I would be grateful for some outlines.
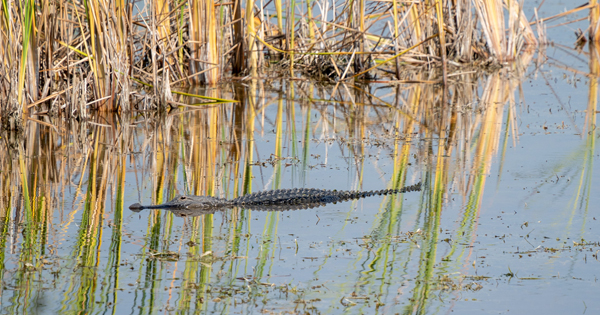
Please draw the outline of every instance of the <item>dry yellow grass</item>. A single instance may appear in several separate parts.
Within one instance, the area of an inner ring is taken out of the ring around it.
[[[404,67],[445,67],[445,60],[452,60],[452,66],[471,65],[477,61],[512,62],[521,52],[524,45],[536,45],[537,41],[518,1],[488,0],[437,0],[433,2],[377,1],[357,0],[339,3],[328,0],[292,1],[286,11],[281,0],[274,0],[273,7],[262,8],[263,3],[250,0],[229,2],[205,0],[155,0],[147,2],[147,7],[137,7],[124,1],[73,1],[42,2],[24,1],[20,11],[13,1],[1,0],[0,41],[7,44],[0,47],[0,112],[16,113],[41,112],[78,101],[78,108],[110,111],[143,109],[172,106],[170,95],[178,85],[193,84],[215,85],[229,75],[258,77],[271,69],[270,64],[275,64],[279,75],[288,76],[305,75],[336,80],[340,78],[357,78],[358,73],[373,75],[379,69],[393,72],[398,79]],[[588,5],[574,10],[590,9],[590,38],[598,38],[598,6],[595,0]],[[77,94],[61,92],[82,83],[86,92]],[[395,59],[394,65],[379,62],[409,48],[413,48]],[[76,116],[84,112],[80,110],[69,114]]]

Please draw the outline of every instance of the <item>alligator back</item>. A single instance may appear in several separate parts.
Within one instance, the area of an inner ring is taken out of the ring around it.
[[[402,189],[389,189],[370,191],[344,191],[317,189],[311,188],[281,189],[254,193],[242,196],[231,200],[232,205],[237,206],[258,206],[281,205],[305,205],[316,204],[335,203],[353,199],[357,199],[377,195],[385,195],[417,191],[421,189],[421,183],[413,185],[401,188]]]

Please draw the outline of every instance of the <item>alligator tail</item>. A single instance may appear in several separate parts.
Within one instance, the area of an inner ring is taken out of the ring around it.
[[[369,194],[365,196],[380,195],[384,195],[397,194],[410,192],[417,191],[421,191],[422,185],[420,181],[419,183],[412,185],[403,187],[399,189],[386,189],[367,192]]]
[[[422,187],[421,181],[419,183],[398,189],[389,189],[366,191],[345,191],[339,192],[333,191],[338,195],[328,200],[323,201],[330,202],[340,202],[352,199],[358,199],[372,196],[377,195],[386,195],[404,193],[415,191],[420,191]]]

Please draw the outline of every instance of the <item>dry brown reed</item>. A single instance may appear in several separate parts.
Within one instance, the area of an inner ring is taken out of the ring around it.
[[[214,86],[229,74],[256,77],[273,69],[290,70],[276,75],[306,75],[329,79],[384,76],[391,72],[398,78],[403,69],[418,67],[438,67],[444,65],[461,66],[484,62],[501,63],[514,60],[526,45],[536,45],[537,41],[522,10],[522,2],[495,0],[378,1],[356,0],[344,2],[328,0],[287,1],[276,0],[264,8],[264,2],[236,0],[232,2],[205,0],[157,0],[142,2],[80,0],[69,2],[63,0],[38,2],[27,0],[18,5],[13,1],[2,0],[0,20],[0,54],[0,112],[5,128],[16,128],[15,123],[22,114],[64,112],[71,116],[84,117],[87,110],[94,109],[105,111],[147,109],[177,105],[170,96],[177,86],[200,83]],[[590,3],[593,24],[597,13],[597,6]]]
[[[590,13],[590,29],[589,36],[591,40],[595,42],[599,42],[600,40],[600,8],[599,4],[597,0],[590,0],[589,5],[591,6]]]

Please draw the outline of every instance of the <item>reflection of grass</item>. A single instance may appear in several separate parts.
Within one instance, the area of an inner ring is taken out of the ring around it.
[[[33,212],[32,203],[30,197],[29,187],[28,183],[28,179],[26,175],[28,173],[25,164],[25,157],[23,153],[23,149],[19,145],[19,170],[21,177],[21,193],[23,194],[23,198],[25,217],[28,226],[27,227],[24,234],[25,239],[24,246],[25,252],[30,258],[26,259],[26,261],[32,261],[36,237],[35,234],[35,222]]]
[[[506,82],[500,79],[499,74],[493,74],[488,79],[481,103],[485,108],[485,112],[481,120],[482,124],[477,135],[473,140],[475,149],[473,159],[471,186],[462,220],[453,240],[450,252],[446,257],[447,260],[454,256],[455,251],[459,250],[462,252],[454,260],[452,264],[463,262],[467,264],[470,255],[464,258],[462,257],[464,248],[461,244],[474,242],[474,232],[477,222],[486,180],[491,164],[491,160],[497,148],[498,142],[501,132],[500,128],[504,104],[510,92],[507,88]]]
[[[271,257],[274,257],[274,252],[276,248],[278,227],[280,212],[271,212],[266,215],[262,236],[262,243],[258,255],[258,260],[255,268],[254,269],[254,278],[261,282],[264,275],[264,269]],[[275,155],[278,157],[282,157],[282,148],[284,143],[283,124],[284,119],[283,112],[284,107],[282,98],[279,98],[276,117],[276,130]],[[282,167],[282,159],[277,159],[274,166],[272,189],[277,189],[281,188]],[[290,94],[293,95],[293,89],[291,86]]]
[[[598,92],[598,75],[600,72],[600,65],[598,52],[600,49],[597,44],[590,43],[589,76],[589,86],[588,101],[585,119],[581,134],[585,141],[583,145],[572,152],[568,154],[546,173],[538,185],[533,188],[533,191],[538,191],[544,186],[548,186],[548,183],[558,183],[559,181],[565,186],[561,190],[566,192],[566,187],[576,184],[575,190],[571,197],[570,206],[564,208],[561,214],[556,216],[557,220],[565,223],[563,238],[569,237],[573,238],[572,229],[574,222],[579,216],[577,211],[582,209],[580,236],[581,238],[585,233],[585,227],[588,219],[589,209],[589,202],[592,190],[593,168],[595,150],[595,141],[598,133],[596,130],[596,116]],[[574,177],[578,177],[578,180],[562,180],[562,178],[570,178],[569,173]],[[554,94],[558,98],[560,95]]]
[[[582,238],[585,233],[585,228],[589,211],[589,202],[592,189],[593,165],[595,150],[595,142],[597,133],[596,128],[596,119],[598,91],[598,76],[600,73],[600,58],[599,54],[600,48],[598,44],[590,43],[590,59],[589,63],[590,73],[588,104],[586,112],[586,117],[582,135],[586,138],[585,145],[580,152],[583,156],[580,176],[577,188],[577,192],[574,196],[572,207],[565,233],[569,234],[573,220],[577,216],[576,209],[583,209],[584,213],[580,231]]]
[[[403,109],[402,114],[410,116],[403,120],[405,124],[403,130],[398,123],[395,130],[402,130],[405,135],[410,135],[415,127],[425,126],[427,132],[438,130],[439,135],[427,134],[425,138],[440,137],[436,154],[435,171],[426,173],[434,176],[429,180],[422,178],[432,190],[424,196],[429,196],[420,208],[425,209],[423,226],[416,225],[414,229],[422,228],[425,240],[418,250],[420,254],[417,281],[408,311],[426,312],[431,290],[439,290],[440,286],[434,283],[445,281],[434,279],[435,269],[446,270],[449,264],[457,267],[466,262],[461,259],[446,259],[455,256],[454,252],[459,248],[463,248],[462,243],[471,243],[474,235],[472,231],[476,224],[485,182],[492,156],[496,153],[502,117],[502,108],[510,91],[505,82],[497,76],[488,79],[487,88],[482,101],[483,115],[474,120],[480,123],[478,132],[474,132],[475,128],[467,124],[459,125],[456,121],[466,118],[464,114],[450,111],[448,115],[441,111],[442,120],[429,122],[418,121],[414,117],[423,117],[421,113],[428,110],[421,105],[431,99],[426,90],[413,89],[407,98],[409,104],[420,104],[409,110]],[[465,170],[470,170],[474,179],[468,194],[466,211],[456,237],[452,240],[450,252],[438,268],[436,255],[439,238],[439,229],[449,184],[457,180],[452,177],[463,177],[462,173],[450,167],[450,158],[455,146],[464,142],[473,143],[476,149],[470,160],[475,164],[471,166],[465,165]],[[357,257],[358,264],[366,268],[360,275],[358,283],[371,284],[379,283],[377,291],[384,296],[391,291],[389,281],[376,279],[388,279],[400,276],[387,267],[390,262],[406,266],[411,259],[414,247],[402,253],[401,260],[406,262],[400,264],[395,250],[390,249],[390,242],[380,241],[369,242],[367,255]],[[377,239],[383,239],[387,236],[399,233],[402,203],[397,204],[395,198],[391,198],[381,212],[378,220],[371,233]],[[405,143],[400,150],[395,145],[395,160],[392,186],[402,186],[405,181],[411,145]],[[466,133],[458,128],[472,128]],[[423,103],[410,101],[415,99],[423,99]],[[475,137],[466,139],[458,138],[466,135]],[[461,288],[452,284],[449,288]]]
[[[120,152],[132,152],[130,165],[138,165],[137,161],[148,160],[142,183],[151,182],[152,202],[170,199],[179,184],[184,193],[232,196],[251,192],[256,167],[267,173],[269,166],[254,165],[257,148],[279,156],[298,139],[286,133],[302,132],[305,151],[292,149],[292,154],[303,154],[302,173],[307,173],[311,135],[320,134],[324,140],[339,136],[340,153],[350,155],[348,166],[356,176],[352,188],[362,188],[363,180],[369,178],[369,159],[386,161],[388,154],[393,156],[393,171],[385,176],[388,188],[404,186],[408,182],[421,179],[427,186],[414,210],[402,200],[414,196],[386,197],[360,244],[347,268],[347,278],[337,288],[356,290],[358,298],[374,292],[381,303],[389,303],[399,285],[397,280],[417,270],[419,283],[409,285],[414,301],[408,308],[429,311],[431,293],[455,280],[443,278],[445,268],[456,268],[465,263],[459,248],[452,248],[449,262],[439,261],[440,221],[448,202],[448,190],[457,183],[459,193],[466,199],[467,210],[461,217],[447,219],[461,222],[459,233],[450,245],[474,241],[473,231],[485,186],[485,176],[497,147],[500,130],[493,127],[501,121],[502,106],[481,107],[479,111],[470,111],[459,105],[471,102],[476,84],[453,86],[457,110],[439,111],[440,93],[434,85],[397,85],[396,101],[379,107],[367,105],[380,100],[370,97],[367,86],[350,90],[341,84],[335,95],[324,96],[329,90],[322,87],[315,88],[313,101],[292,104],[294,96],[290,90],[277,96],[288,99],[289,107],[277,98],[275,117],[262,115],[268,106],[257,106],[265,97],[254,82],[248,82],[240,104],[228,108],[208,108],[195,112],[175,111],[158,119],[148,118],[160,127],[145,126],[137,141],[115,142],[108,127],[98,126],[89,158],[79,160],[90,172],[77,181],[87,185],[86,203],[82,213],[72,212],[73,222],[77,222],[77,214],[84,216],[74,252],[86,266],[101,266],[100,254],[107,258],[106,266],[92,270],[80,267],[70,279],[63,305],[65,312],[85,304],[93,310],[102,310],[95,301],[107,301],[106,292],[113,294],[112,302],[124,302],[117,291],[131,272],[138,272],[135,302],[145,312],[155,312],[165,303],[182,311],[203,310],[235,311],[234,299],[242,297],[247,301],[269,302],[271,298],[287,299],[267,294],[262,283],[278,266],[273,258],[277,249],[279,213],[266,214],[263,229],[256,235],[251,234],[251,212],[241,209],[195,218],[175,218],[166,212],[148,211],[131,217],[148,221],[146,231],[125,231],[123,204],[125,177],[125,156]],[[123,258],[124,233],[143,236],[139,239],[141,258],[133,264],[136,271],[117,266]],[[116,208],[111,222],[112,234],[102,239],[102,227],[107,225],[104,209],[113,179],[116,178]],[[316,280],[311,280],[293,293],[291,281],[289,295],[306,301],[314,301]],[[341,261],[327,256],[314,272],[314,279],[326,279],[332,268],[339,269]],[[274,131],[277,142],[255,146],[255,122],[263,123],[262,131]],[[274,189],[286,184],[284,161],[275,158],[272,171]],[[36,210],[33,221],[39,219],[48,228],[50,208]],[[405,227],[420,235],[406,242],[395,241]],[[331,106],[315,100],[329,98],[357,106]],[[342,245],[335,239],[323,253],[334,254]],[[283,117],[292,122],[296,115],[301,116],[303,126],[285,125]],[[359,201],[342,206],[351,215]],[[464,190],[461,184],[466,173],[471,180]],[[155,258],[164,253],[174,253],[169,260]],[[210,250],[216,259],[199,259]],[[256,278],[243,284],[240,279],[253,274]],[[349,222],[344,222],[340,232],[348,232]],[[326,298],[334,297],[340,292],[329,290]],[[125,130],[114,124],[115,135]],[[247,256],[243,262],[228,257]],[[224,300],[220,303],[212,302],[215,295]],[[364,304],[361,309],[367,312],[373,306]],[[40,178],[32,177],[29,182],[41,183]],[[368,137],[377,137],[378,142],[369,142]],[[108,284],[100,290],[101,278]],[[17,173],[14,183],[22,186]],[[51,192],[43,194],[46,199],[54,196]],[[281,286],[271,292],[284,292]],[[108,240],[109,246],[100,246]]]
[[[110,302],[115,306],[118,302],[118,292],[120,268],[118,267],[120,263],[121,259],[122,233],[124,200],[126,160],[123,154],[119,159],[119,166],[117,172],[117,194],[114,213],[112,223],[112,232],[111,241],[109,245],[109,251],[108,260],[104,271],[105,275],[103,282],[105,282],[103,293],[100,301],[105,304]]]
[[[424,263],[419,264],[419,269],[416,276],[417,281],[410,304],[406,306],[406,311],[412,313],[416,312],[422,314],[426,313],[431,282],[433,278],[433,271],[436,261],[437,246],[439,239],[439,229],[443,205],[443,196],[446,191],[446,180],[447,172],[444,171],[446,167],[446,160],[444,156],[444,146],[438,144],[438,150],[436,168],[433,177],[433,181],[429,178],[425,179],[425,183],[429,183],[430,190],[425,191],[426,198],[425,203],[427,211],[423,227],[423,231],[425,239],[421,246],[419,260]],[[441,139],[444,139],[442,132]]]
[[[304,135],[302,143],[302,157],[301,182],[304,183],[306,182],[306,174],[305,170],[307,170],[309,165],[310,143],[310,137],[311,121],[312,117],[311,116],[312,102],[308,101],[304,109],[306,113],[304,120],[304,132],[303,130]],[[313,86],[311,83],[309,90],[311,96],[313,91]],[[294,118],[294,116],[291,117]],[[295,125],[295,119],[294,122]]]
[[[75,251],[73,257],[77,271],[73,274],[69,288],[65,293],[63,299],[63,310],[75,310],[82,311],[94,308],[97,297],[94,293],[97,287],[98,281],[96,270],[100,262],[98,256],[102,243],[102,226],[104,211],[104,199],[108,177],[107,171],[111,163],[109,154],[105,146],[101,145],[108,137],[102,128],[97,127],[94,133],[93,144],[89,165],[89,181],[86,194],[84,209],[78,233]]]
[[[590,58],[589,65],[591,75],[589,85],[588,105],[586,113],[586,122],[584,130],[586,139],[585,156],[583,160],[583,164],[581,177],[577,197],[578,195],[581,201],[573,203],[574,209],[579,202],[579,207],[584,208],[584,218],[580,231],[583,237],[585,229],[586,222],[589,209],[589,202],[592,189],[593,166],[595,150],[596,135],[598,134],[596,122],[597,113],[598,91],[598,77],[600,74],[600,45],[597,43],[590,43]],[[599,10],[595,9],[595,19],[598,19]],[[600,36],[595,34],[596,37]]]

